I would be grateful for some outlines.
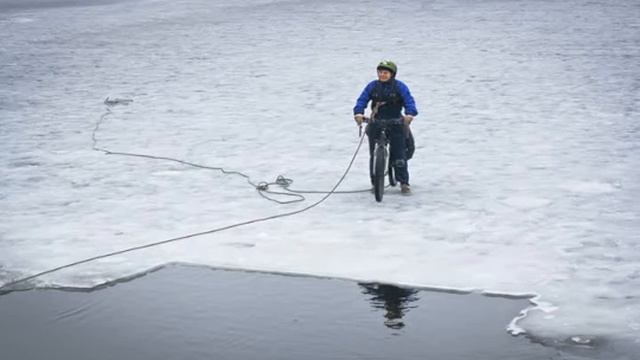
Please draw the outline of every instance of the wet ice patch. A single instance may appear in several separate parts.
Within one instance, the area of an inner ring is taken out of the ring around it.
[[[584,194],[606,194],[615,192],[619,190],[619,185],[617,185],[605,182],[589,181],[572,181],[561,185],[560,188],[570,192]]]
[[[510,207],[522,210],[528,210],[543,207],[548,205],[552,203],[552,201],[548,199],[528,196],[513,196],[501,200],[502,203]]]
[[[25,24],[34,22],[37,19],[25,17],[13,17],[9,19],[9,21],[18,24]]]
[[[226,242],[228,243],[224,243],[223,245],[231,247],[240,248],[250,248],[255,247],[255,244],[254,243],[242,242]]]

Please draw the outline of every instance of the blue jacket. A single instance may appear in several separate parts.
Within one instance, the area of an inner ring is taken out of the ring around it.
[[[418,113],[414,99],[407,85],[397,79],[392,79],[386,82],[375,80],[371,82],[366,86],[357,100],[353,110],[354,114],[363,114],[370,100],[373,108],[375,102],[385,102],[385,104],[379,107],[376,118],[398,118],[402,116],[401,110],[404,106],[405,114],[416,116]]]

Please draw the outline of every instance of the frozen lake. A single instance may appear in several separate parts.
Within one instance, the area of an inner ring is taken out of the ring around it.
[[[305,203],[281,206],[264,200],[240,177],[171,163],[102,154],[92,150],[92,132],[106,110],[102,102],[107,96],[134,99],[130,105],[114,107],[96,134],[100,146],[109,150],[166,156],[247,173],[255,181],[273,181],[279,173],[294,179],[293,189],[329,190],[343,173],[359,139],[350,113],[356,97],[374,74],[376,62],[387,57],[399,63],[398,78],[409,84],[421,112],[412,125],[418,148],[410,164],[414,196],[404,197],[392,190],[379,205],[370,194],[335,195],[311,212],[94,262],[40,278],[35,285],[88,287],[174,262],[490,292],[538,295],[526,317],[508,326],[511,332],[526,331],[538,337],[565,339],[576,335],[623,340],[640,348],[640,79],[640,4],[636,1],[428,1],[218,1],[140,0],[83,7],[67,6],[19,6],[14,1],[0,0],[0,199],[0,283],[98,254],[302,208],[322,195],[308,196]],[[340,190],[367,188],[367,155],[363,151]]]

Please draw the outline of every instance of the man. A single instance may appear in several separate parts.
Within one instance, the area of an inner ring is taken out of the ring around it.
[[[384,60],[378,64],[377,69],[378,80],[374,80],[366,86],[357,100],[354,109],[354,118],[359,126],[364,120],[364,112],[370,100],[371,102],[373,121],[367,128],[366,132],[369,140],[370,160],[370,170],[373,165],[373,155],[376,139],[380,130],[376,125],[375,120],[381,119],[390,120],[397,120],[389,127],[390,153],[390,161],[394,168],[396,180],[401,184],[401,192],[405,194],[410,193],[409,177],[407,161],[413,153],[413,139],[408,128],[413,119],[418,113],[414,100],[407,85],[396,79],[397,67],[392,61]],[[401,115],[404,107],[405,116]]]

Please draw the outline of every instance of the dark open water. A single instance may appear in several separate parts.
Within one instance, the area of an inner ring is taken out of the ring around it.
[[[170,265],[140,277],[107,285],[90,291],[43,289],[9,293],[0,297],[0,358],[4,360],[33,359],[351,359],[618,359],[605,348],[554,347],[542,345],[525,337],[514,337],[507,334],[505,327],[527,304],[526,300],[431,291],[341,280],[222,270],[182,265]]]

